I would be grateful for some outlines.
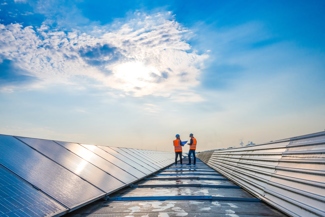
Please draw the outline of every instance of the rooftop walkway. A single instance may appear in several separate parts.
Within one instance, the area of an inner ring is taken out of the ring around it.
[[[137,183],[131,187],[126,188],[119,191],[110,196],[107,200],[98,201],[69,214],[69,216],[88,216],[99,217],[103,216],[114,217],[124,216],[145,217],[154,217],[195,216],[199,217],[214,216],[228,216],[232,217],[243,216],[286,216],[248,193],[198,159],[196,166],[191,166],[185,165],[189,162],[184,158],[183,165],[173,165]]]

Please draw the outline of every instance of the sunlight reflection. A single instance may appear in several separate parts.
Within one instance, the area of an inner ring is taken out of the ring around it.
[[[85,167],[88,163],[87,161],[83,161],[77,166],[79,167],[77,167],[75,172],[78,174],[83,171]]]

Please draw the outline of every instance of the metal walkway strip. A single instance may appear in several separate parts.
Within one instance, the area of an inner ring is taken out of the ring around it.
[[[161,174],[156,174],[156,176],[174,176],[189,175],[198,175],[213,176],[222,176],[221,174],[215,173],[165,173],[167,174],[159,173]]]
[[[147,201],[156,200],[160,201],[167,200],[207,200],[226,201],[232,201],[251,202],[259,202],[262,200],[255,198],[246,198],[228,197],[224,197],[206,196],[154,196],[150,197],[116,197],[108,198],[108,200],[113,201]]]
[[[183,169],[165,169],[166,172],[174,172],[185,171],[192,172],[190,171],[203,172],[215,172],[215,171],[211,169],[212,170],[206,169],[198,169],[200,168],[192,169],[185,169],[181,168]]]
[[[169,177],[153,178],[149,178],[145,180],[177,180],[181,179],[184,180],[184,179],[191,180],[229,180],[225,178],[220,177],[222,178],[210,178],[198,177],[193,176],[189,177]]]
[[[233,188],[238,189],[242,188],[240,186],[232,185],[213,185],[195,184],[159,184],[149,185],[145,185],[141,184],[143,185],[132,185],[132,187],[137,188],[148,188],[163,187],[170,188],[187,187],[193,187],[210,188]]]
[[[196,167],[192,167],[194,168],[167,168],[164,170],[184,170],[182,169],[189,170],[203,170]]]
[[[184,168],[182,169],[186,168],[184,169],[189,168],[198,168],[195,166],[191,167],[193,166],[188,166],[176,167],[172,166],[168,168],[179,168],[181,169]]]

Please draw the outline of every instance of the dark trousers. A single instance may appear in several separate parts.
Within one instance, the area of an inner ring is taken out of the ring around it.
[[[182,165],[182,152],[175,152],[175,163],[177,166],[177,159],[179,155],[180,158],[180,162]]]
[[[190,149],[188,157],[189,157],[189,164],[191,164],[191,155],[193,155],[194,160],[194,164],[195,166],[196,162],[195,150],[192,150]]]

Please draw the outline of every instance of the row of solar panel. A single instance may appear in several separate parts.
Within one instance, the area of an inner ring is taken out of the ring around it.
[[[173,153],[156,151],[89,145],[74,143],[1,135],[0,137],[0,216],[15,214],[19,216],[48,216],[61,215],[74,210],[95,200],[99,199],[163,168],[173,163],[174,157]]]

